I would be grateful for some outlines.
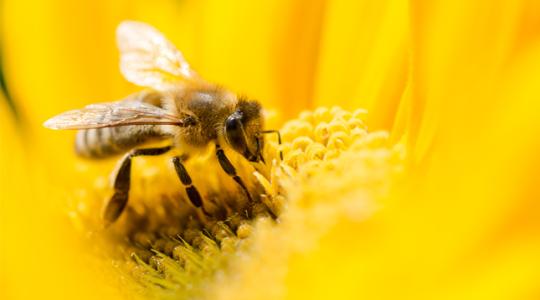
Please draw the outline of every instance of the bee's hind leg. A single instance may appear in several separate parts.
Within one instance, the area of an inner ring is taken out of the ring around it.
[[[249,202],[253,202],[252,198],[247,188],[242,179],[238,176],[235,168],[225,154],[223,150],[224,149],[221,149],[220,145],[216,145],[216,155],[221,166],[224,171],[236,181],[238,185],[242,188],[246,195],[249,201]]]
[[[123,211],[127,203],[130,186],[131,170],[131,162],[133,157],[140,156],[154,156],[161,155],[169,151],[173,146],[165,146],[167,147],[139,149],[134,149],[124,156],[118,169],[114,182],[114,194],[106,205],[103,214],[103,219],[109,224],[117,220]]]

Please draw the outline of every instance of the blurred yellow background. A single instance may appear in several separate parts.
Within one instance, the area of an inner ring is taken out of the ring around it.
[[[188,0],[51,1],[4,0],[0,2],[0,56],[7,92],[0,95],[0,299],[120,298],[121,292],[103,282],[107,279],[89,265],[66,213],[65,202],[70,189],[87,180],[72,176],[77,161],[72,152],[72,135],[42,129],[43,121],[60,112],[91,103],[118,99],[137,89],[121,78],[114,38],[116,24],[125,19],[146,21],[162,31],[184,54],[193,67],[206,78],[261,101],[266,108],[276,111],[281,122],[296,116],[301,110],[336,104],[348,109],[368,108],[370,128],[388,130],[395,141],[406,143],[408,169],[404,192],[396,193],[382,212],[368,221],[364,232],[346,232],[347,228],[334,228],[357,242],[348,249],[347,259],[354,259],[355,277],[340,282],[334,273],[330,279],[314,265],[322,258],[339,259],[339,249],[322,249],[290,268],[287,297],[318,298],[327,289],[349,283],[362,288],[345,290],[343,298],[488,299],[540,299],[540,155],[540,2],[536,0],[498,1],[359,0],[355,1],[246,1]],[[14,110],[5,98],[10,96]]]

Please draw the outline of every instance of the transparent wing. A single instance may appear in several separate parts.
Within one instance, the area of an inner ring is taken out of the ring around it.
[[[131,125],[176,125],[181,126],[184,124],[184,120],[176,116],[169,114],[165,110],[150,104],[135,100],[126,100],[115,102],[89,105],[83,108],[78,110],[67,111],[48,120],[44,123],[45,127],[53,129],[90,129]]]
[[[149,87],[158,90],[165,90],[172,84],[191,81],[200,81],[198,75],[191,69],[181,53],[160,32],[150,25],[141,22],[133,21],[124,21],[117,27],[117,44],[120,51],[120,68],[123,75],[127,80],[140,86]]]

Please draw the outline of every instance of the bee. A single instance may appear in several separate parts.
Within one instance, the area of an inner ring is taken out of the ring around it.
[[[117,44],[120,51],[120,69],[123,76],[130,82],[147,89],[128,96],[123,100],[107,103],[91,104],[81,109],[68,111],[47,120],[43,125],[48,128],[78,130],[75,143],[76,154],[90,158],[102,158],[126,152],[119,164],[113,181],[114,193],[105,206],[102,217],[109,224],[117,220],[126,206],[130,188],[131,164],[133,157],[162,155],[175,148],[184,154],[172,157],[175,170],[191,203],[205,212],[204,201],[184,165],[186,158],[213,143],[215,147],[215,154],[224,172],[232,178],[244,192],[249,202],[253,200],[243,180],[238,176],[235,168],[226,155],[225,150],[231,149],[253,163],[264,163],[262,152],[264,145],[263,134],[276,133],[281,144],[279,132],[275,130],[263,130],[264,121],[261,106],[257,101],[242,98],[219,86],[203,80],[188,64],[181,53],[158,30],[147,24],[135,21],[124,21],[116,28]],[[170,145],[156,148],[136,148],[151,139],[170,140]]]

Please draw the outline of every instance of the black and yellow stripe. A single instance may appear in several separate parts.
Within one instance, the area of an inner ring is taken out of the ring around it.
[[[77,154],[84,157],[93,158],[102,158],[109,157],[113,155],[125,152],[147,141],[152,138],[158,138],[164,136],[157,131],[155,126],[122,126],[118,127],[109,127],[94,129],[81,130],[77,132],[75,143],[75,149]]]

